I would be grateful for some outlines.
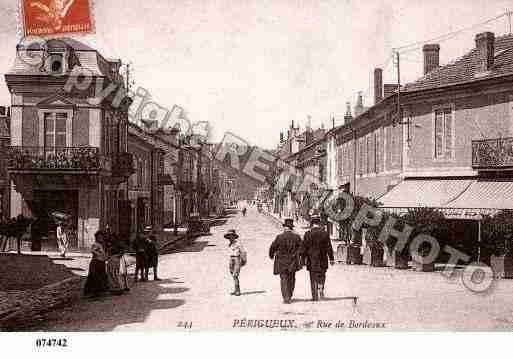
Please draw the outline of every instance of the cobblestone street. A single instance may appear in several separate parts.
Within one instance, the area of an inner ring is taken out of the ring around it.
[[[295,299],[291,305],[282,304],[278,277],[272,276],[272,263],[267,254],[270,243],[282,228],[275,219],[250,207],[246,218],[237,213],[224,225],[212,228],[212,236],[201,237],[190,247],[160,257],[160,282],[137,283],[129,294],[117,297],[108,297],[93,301],[83,300],[70,307],[50,314],[47,322],[36,329],[58,331],[188,330],[223,329],[252,330],[245,328],[250,320],[281,320],[283,324],[292,323],[295,328],[309,328],[317,331],[319,322],[330,323],[332,331],[339,321],[345,323],[345,328],[351,330],[350,323],[373,323],[390,330],[496,330],[513,328],[513,281],[503,280],[498,282],[488,294],[475,294],[464,287],[459,278],[447,279],[439,273],[423,273],[365,266],[350,266],[338,264],[330,268],[327,275],[327,301],[314,303],[310,301],[308,274],[304,269],[297,274]],[[243,269],[241,275],[242,297],[229,296],[233,286],[227,268],[227,242],[222,235],[229,228],[236,228],[248,253],[248,264]],[[357,306],[353,304],[352,296],[358,296]],[[278,325],[270,322],[259,322],[263,325]],[[186,324],[192,328],[181,328]]]

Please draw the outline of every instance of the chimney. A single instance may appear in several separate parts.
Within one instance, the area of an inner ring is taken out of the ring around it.
[[[347,102],[346,105],[346,114],[344,116],[344,124],[347,124],[352,121],[353,118],[351,112],[351,106],[350,102]]]
[[[494,61],[494,39],[495,41],[494,33],[490,32],[484,32],[476,35],[475,39],[478,58],[478,72],[484,72],[490,70],[493,65]]]
[[[362,94],[361,90],[358,94],[357,101],[355,106],[354,111],[356,117],[363,113],[364,111]]]
[[[305,146],[307,146],[312,143],[314,139],[313,132],[311,129],[307,129],[309,130],[305,131]]]
[[[384,84],[384,98],[386,98],[390,96],[395,92],[397,91],[397,84]]]
[[[383,70],[380,68],[376,68],[374,71],[374,103],[376,104],[380,102],[383,98],[383,82],[382,78]]]
[[[0,106],[0,116],[5,116],[7,115],[6,108],[5,106]]]
[[[280,132],[280,144],[284,142],[284,136],[283,132]]]
[[[425,75],[438,67],[439,67],[439,54],[440,48],[439,44],[426,44],[423,46],[424,64],[424,75]]]

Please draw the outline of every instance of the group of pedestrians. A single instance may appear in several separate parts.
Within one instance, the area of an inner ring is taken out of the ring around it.
[[[139,274],[141,281],[148,281],[149,269],[153,269],[153,276],[155,281],[159,281],[157,269],[158,269],[158,256],[159,254],[156,237],[152,231],[148,226],[145,230],[146,235],[142,236],[138,235],[135,242],[136,262],[135,277],[135,281],[139,281]]]
[[[311,216],[311,227],[304,235],[303,240],[294,230],[294,221],[290,218],[285,219],[283,225],[284,231],[276,236],[269,249],[269,258],[274,261],[273,275],[280,275],[281,291],[284,303],[290,304],[294,293],[297,272],[305,266],[309,272],[310,286],[313,301],[318,301],[325,298],[325,288],[326,274],[329,264],[334,265],[334,255],[329,235],[321,225],[321,216]],[[229,269],[234,282],[235,289],[232,295],[240,295],[240,283],[239,279],[241,267],[247,262],[246,252],[238,239],[238,234],[232,229],[223,236],[229,240]]]
[[[120,295],[129,291],[128,266],[127,256],[128,252],[128,243],[115,234],[107,227],[104,231],[99,231],[95,233],[95,241],[91,247],[92,258],[89,267],[88,275],[84,289],[84,295],[87,297],[97,297],[110,293],[114,295]],[[142,281],[148,280],[149,270],[152,266],[155,280],[160,280],[157,275],[158,253],[158,249],[156,241],[156,237],[150,228],[146,228],[144,235],[138,235],[134,245],[136,252],[136,266],[135,281],[138,281],[138,273],[140,272]]]
[[[293,219],[285,219],[283,225],[284,229],[283,233],[279,234],[272,243],[269,250],[269,257],[274,260],[274,274],[280,276],[281,290],[284,303],[288,304],[291,303],[295,287],[295,278],[296,272],[302,269],[305,265],[309,272],[311,293],[313,302],[325,298],[324,290],[326,278],[326,272],[328,268],[328,264],[334,265],[334,256],[333,251],[328,233],[321,226],[321,220],[319,216],[315,216],[311,218],[311,229],[305,232],[303,239],[293,231],[294,225]]]

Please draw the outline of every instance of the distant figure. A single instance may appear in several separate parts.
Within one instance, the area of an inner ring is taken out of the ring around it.
[[[304,234],[303,246],[302,253],[306,263],[307,269],[310,274],[310,279],[312,298],[313,301],[317,301],[325,298],[324,291],[326,276],[326,272],[328,268],[328,258],[332,266],[334,263],[334,258],[333,251],[328,233],[320,226],[321,222],[320,216],[313,216],[311,220],[312,228]]]
[[[105,262],[107,258],[104,248],[103,233],[99,231],[95,233],[95,241],[91,247],[92,258],[89,267],[88,277],[87,278],[84,289],[84,295],[95,297],[105,293],[109,288]]]
[[[146,254],[145,273],[145,277],[148,281],[149,269],[152,268],[153,270],[154,281],[159,281],[158,275],[157,273],[159,252],[158,248],[157,239],[152,230],[151,227],[144,229],[148,234],[146,238]]]
[[[234,281],[234,291],[229,294],[239,296],[241,295],[239,278],[241,267],[245,265],[247,260],[246,253],[242,245],[238,240],[239,236],[234,229],[227,231],[224,237],[229,240],[229,247],[228,251],[229,255],[229,267],[230,273]]]
[[[140,271],[141,281],[146,281],[147,279],[145,275],[146,261],[146,245],[144,237],[139,233],[137,233],[134,245],[136,254],[136,262],[135,277],[135,281],[138,281],[138,275]]]
[[[65,257],[67,249],[68,244],[67,233],[63,222],[59,221],[57,226],[56,233],[57,241],[59,250],[61,254],[60,255],[61,257]]]
[[[242,212],[243,216],[246,216],[247,208],[245,207],[243,207]]]
[[[290,304],[295,287],[295,275],[296,271],[300,270],[302,266],[300,259],[301,252],[301,239],[299,235],[293,232],[293,219],[286,218],[283,225],[285,231],[278,235],[272,243],[269,250],[269,257],[274,260],[274,275],[280,275],[281,290],[284,304]]]

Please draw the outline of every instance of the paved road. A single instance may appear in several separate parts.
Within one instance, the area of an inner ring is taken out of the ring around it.
[[[315,303],[311,302],[306,271],[298,272],[295,299],[291,305],[282,304],[278,277],[272,276],[272,264],[267,255],[269,244],[281,228],[275,220],[250,208],[246,218],[236,214],[224,225],[213,228],[211,236],[199,238],[193,245],[177,253],[161,256],[160,261],[160,274],[164,281],[137,284],[128,295],[92,301],[85,300],[61,311],[52,313],[42,330],[68,331],[179,330],[232,329],[235,323],[243,324],[242,319],[251,320],[251,324],[278,326],[275,330],[285,330],[279,325],[317,329],[319,322],[331,323],[331,329],[340,321],[348,330],[351,323],[377,323],[389,330],[450,329],[460,330],[513,329],[513,281],[500,281],[491,293],[479,296],[465,288],[457,278],[447,279],[438,273],[422,273],[364,266],[335,265],[327,272],[327,301]],[[244,267],[241,276],[242,297],[229,296],[233,286],[227,270],[226,241],[222,235],[229,228],[237,228],[248,252],[248,265]],[[349,297],[355,295],[359,297],[357,306]],[[185,329],[179,326],[186,322],[193,328]],[[269,320],[281,320],[280,324]]]

